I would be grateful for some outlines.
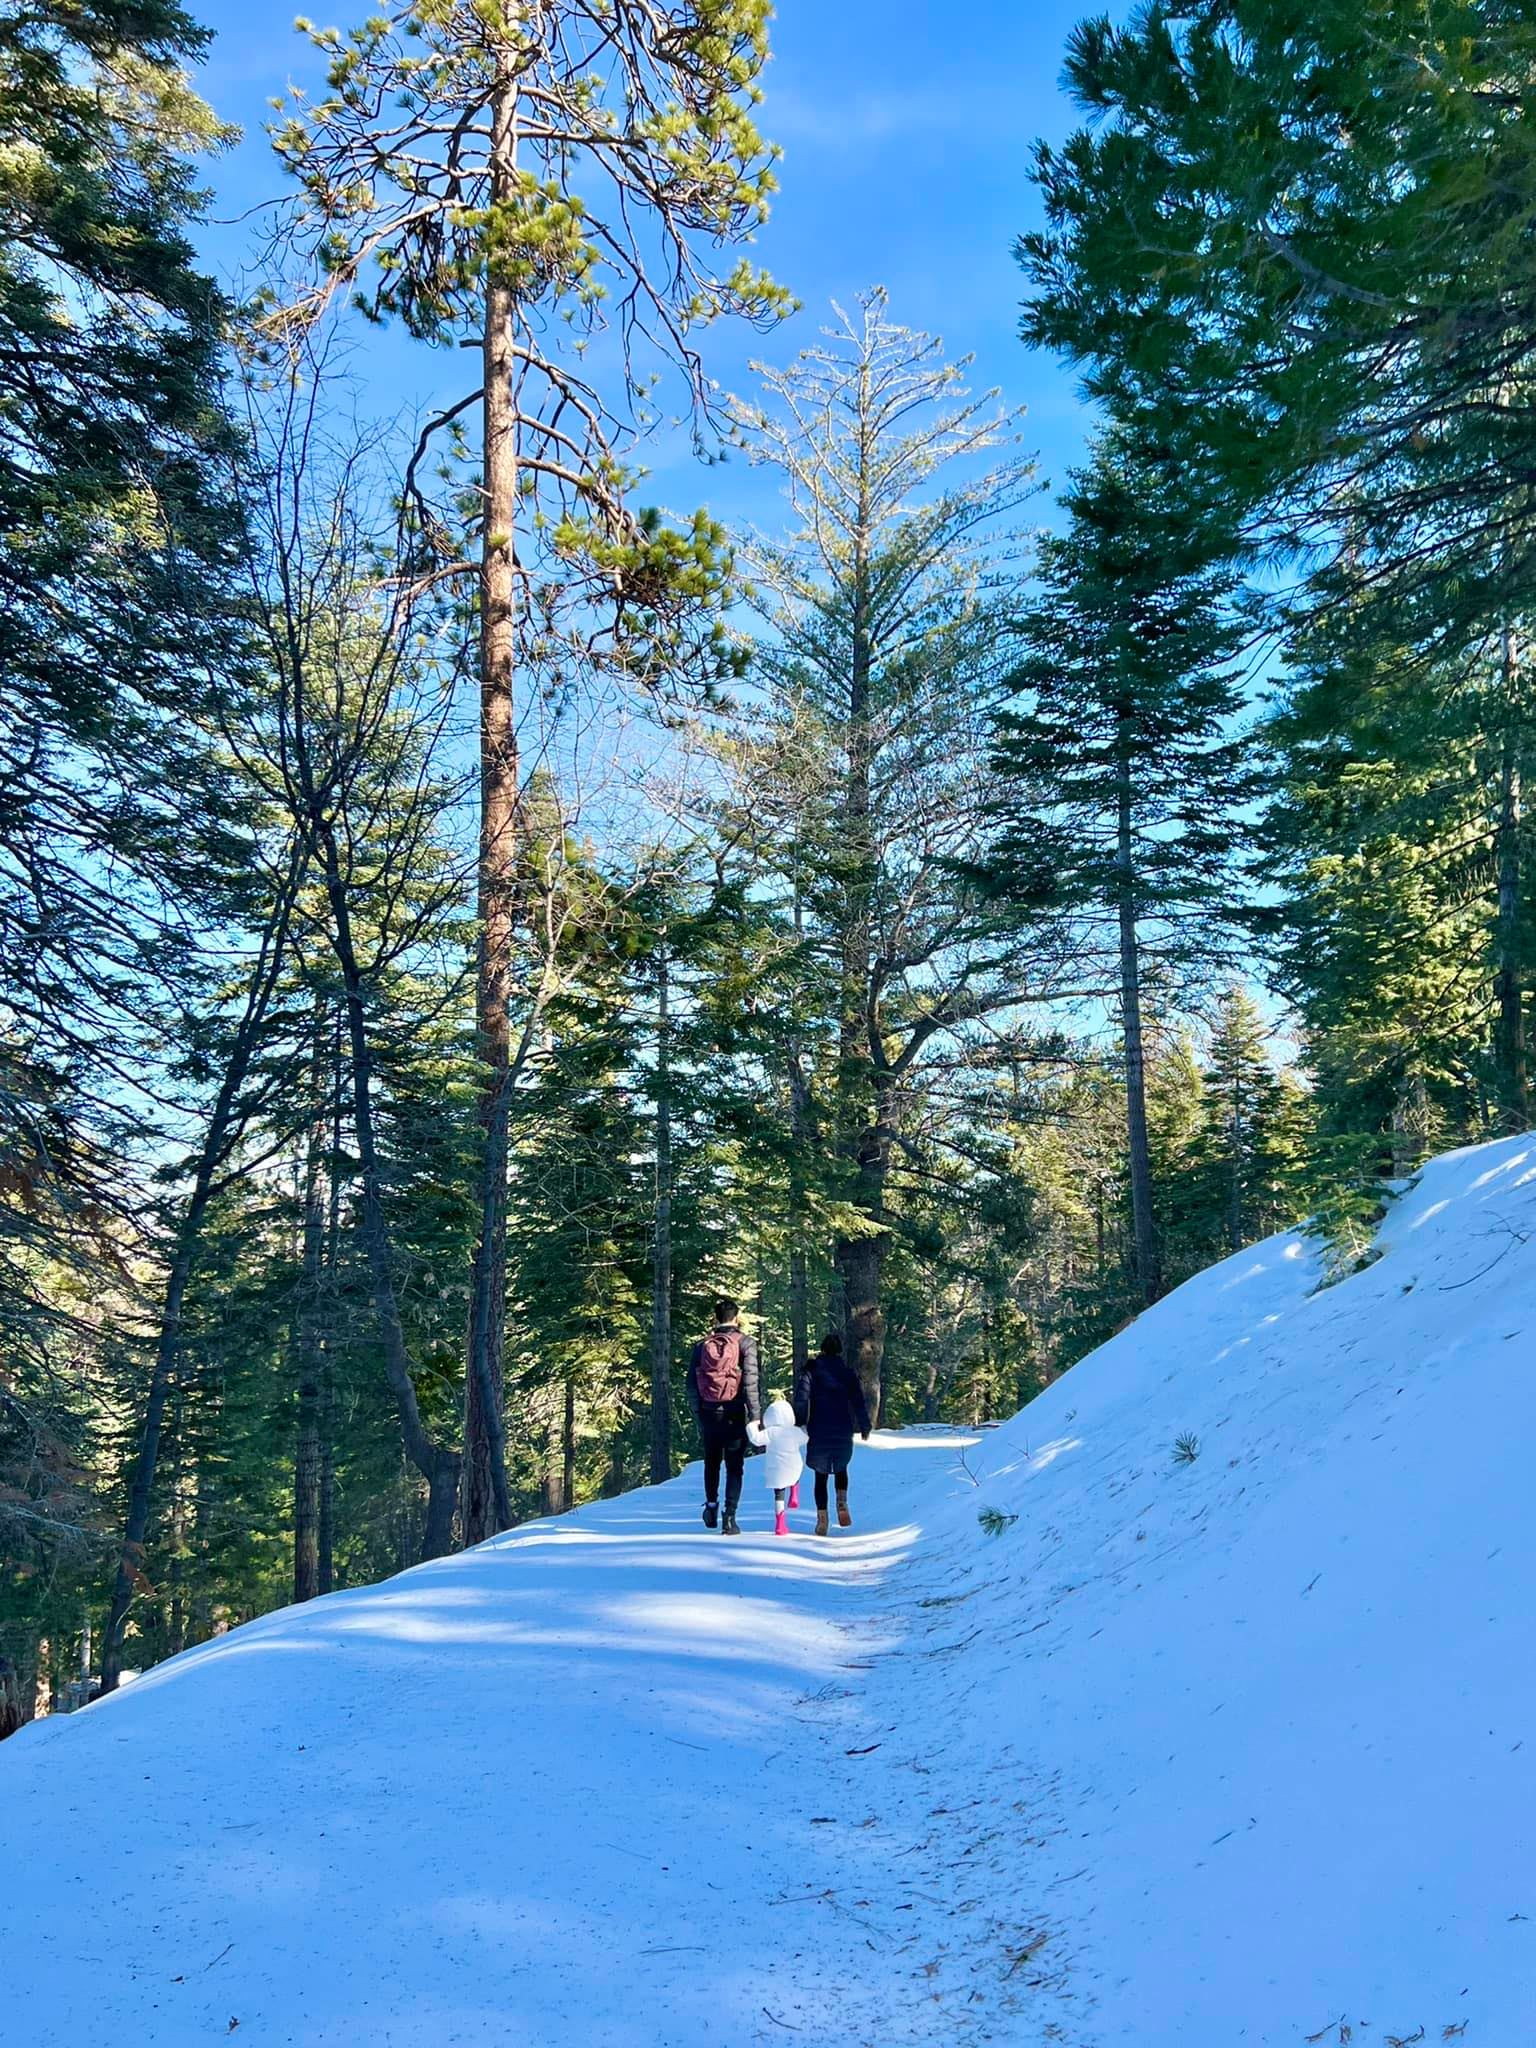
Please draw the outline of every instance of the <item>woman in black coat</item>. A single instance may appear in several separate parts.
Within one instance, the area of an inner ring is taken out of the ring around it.
[[[828,1477],[835,1482],[839,1526],[852,1526],[848,1502],[848,1473],[855,1433],[867,1441],[872,1427],[860,1380],[843,1356],[842,1339],[831,1332],[822,1341],[820,1352],[812,1359],[797,1381],[794,1400],[795,1420],[808,1430],[806,1462],[815,1476],[816,1534],[828,1534]]]

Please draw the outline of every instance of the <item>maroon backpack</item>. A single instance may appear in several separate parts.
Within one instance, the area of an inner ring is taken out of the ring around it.
[[[700,1342],[695,1375],[698,1398],[705,1405],[730,1404],[739,1398],[742,1386],[740,1333],[733,1329],[714,1332]]]

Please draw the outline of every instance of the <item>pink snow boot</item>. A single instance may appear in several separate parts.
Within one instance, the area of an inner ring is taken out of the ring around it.
[[[789,1534],[789,1527],[786,1514],[782,1509],[776,1512],[774,1531],[775,1536],[783,1536]]]
[[[798,1480],[791,1487],[788,1498],[788,1508],[793,1509],[798,1509],[800,1505]]]

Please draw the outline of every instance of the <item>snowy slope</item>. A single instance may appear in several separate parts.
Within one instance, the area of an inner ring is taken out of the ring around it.
[[[942,1676],[924,1690],[925,1712],[946,1735],[945,1776],[981,1800],[934,1831],[934,1859],[968,1874],[945,1895],[1014,1896],[1020,1925],[1040,1946],[1009,2003],[1022,2016],[976,2038],[1223,2048],[1230,2043],[1466,2041],[1470,2048],[1515,2048],[1536,2041],[1536,1371],[1536,1144],[1521,1139],[1443,1157],[1389,1213],[1377,1264],[1322,1293],[1311,1247],[1282,1236],[1200,1275],[1056,1385],[969,1460],[983,1484],[932,1515],[902,1594],[929,1622],[906,1640],[905,1661],[931,1656]],[[1020,1516],[1005,1536],[976,1539],[978,1502]],[[1030,2018],[1029,1991],[1056,1999],[1060,2036]],[[939,1974],[952,2013],[969,1954]],[[1186,1432],[1199,1437],[1195,1463],[1176,1463],[1172,1446]]]
[[[115,1699],[0,1746],[0,2044],[259,2043],[579,2048],[640,2044],[1061,2042],[1087,2048],[1464,2040],[1473,2048],[1536,2042],[1536,1660],[1531,1621],[1536,1503],[1536,1143],[1511,1141],[1439,1160],[1391,1212],[1376,1265],[1322,1293],[1310,1249],[1279,1237],[1181,1289],[997,1432],[889,1435],[856,1457],[857,1534],[776,1542],[749,1466],[750,1533],[733,1545],[698,1528],[696,1476],[519,1531],[471,1554],[265,1620],[157,1670]],[[983,1506],[1019,1518],[995,1537],[977,1523]]]

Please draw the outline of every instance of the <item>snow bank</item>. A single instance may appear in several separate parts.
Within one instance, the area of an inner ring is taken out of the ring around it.
[[[906,1660],[933,1659],[924,1712],[945,1731],[945,1777],[975,1785],[981,1801],[934,1831],[949,1894],[1011,1895],[1023,1962],[996,2039],[1225,2048],[1226,2043],[1457,2041],[1509,2048],[1536,2038],[1536,1650],[1532,1626],[1536,1429],[1536,1144],[1519,1139],[1442,1157],[1389,1212],[1376,1264],[1322,1292],[1313,1249],[1282,1235],[1207,1272],[1160,1304],[986,1441],[926,1530],[903,1593],[928,1624],[907,1641]],[[1019,1519],[993,1538],[976,1521],[984,1507]]]
[[[0,1746],[0,2041],[56,2048],[82,2040],[494,2048],[688,2048],[821,2037],[838,2043],[1061,2042],[1087,2048],[1458,2040],[1514,2048],[1536,2037],[1532,1575],[1536,1422],[1536,1144],[1515,1140],[1438,1160],[1390,1213],[1377,1264],[1326,1291],[1305,1244],[1277,1237],[1180,1289],[999,1431],[889,1435],[856,1456],[852,1537],[774,1540],[760,1460],[749,1466],[745,1537],[707,1537],[697,1521],[697,1471],[387,1582],[268,1618],[148,1674],[123,1695]]]

